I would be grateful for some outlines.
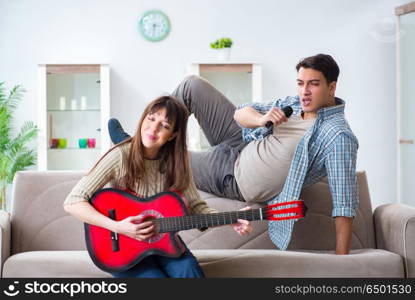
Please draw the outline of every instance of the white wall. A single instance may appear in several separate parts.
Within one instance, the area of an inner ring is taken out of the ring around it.
[[[319,53],[330,53],[338,62],[341,69],[337,95],[347,101],[346,114],[352,128],[359,139],[358,169],[367,171],[370,190],[374,206],[395,200],[396,189],[395,178],[396,166],[395,153],[395,48],[393,40],[394,28],[394,7],[410,1],[406,0],[313,0],[208,0],[124,0],[120,1],[106,0],[0,0],[0,81],[6,81],[8,87],[20,83],[28,90],[16,116],[17,124],[29,119],[36,121],[33,112],[37,104],[37,88],[36,67],[39,62],[108,62],[111,66],[111,115],[120,119],[129,133],[134,130],[139,116],[146,103],[160,93],[172,90],[184,75],[186,63],[202,60],[211,60],[215,58],[215,51],[209,48],[209,43],[218,37],[229,36],[234,40],[232,57],[236,60],[257,61],[263,63],[263,92],[266,99],[295,94],[295,65],[300,58]],[[172,23],[172,30],[167,39],[159,43],[146,42],[138,33],[137,24],[140,16],[146,9],[160,8],[169,16]]]

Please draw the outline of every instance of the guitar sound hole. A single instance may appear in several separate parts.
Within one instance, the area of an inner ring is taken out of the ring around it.
[[[146,221],[152,221],[163,217],[163,216],[160,212],[151,209],[149,210],[142,211],[140,215],[138,216],[141,216],[141,222]],[[150,238],[147,240],[145,242],[152,243],[159,241],[163,236],[163,233],[159,233],[159,222],[154,222],[155,226],[156,226],[155,230],[155,234]]]
[[[145,216],[141,222],[143,222],[157,220],[157,218],[153,216],[146,216],[146,218]],[[159,227],[159,222],[153,222],[153,224],[155,227],[155,234],[158,234],[159,233],[160,225]]]

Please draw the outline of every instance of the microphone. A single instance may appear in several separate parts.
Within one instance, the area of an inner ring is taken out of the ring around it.
[[[290,106],[286,106],[282,108],[282,110],[287,118],[288,118],[292,115],[293,111],[292,107]],[[269,128],[273,126],[273,122],[272,121],[268,121],[265,125],[266,128]]]

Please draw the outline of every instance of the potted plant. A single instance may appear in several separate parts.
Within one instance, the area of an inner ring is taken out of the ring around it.
[[[36,152],[28,147],[28,143],[34,139],[37,135],[38,130],[35,124],[31,121],[26,121],[19,130],[16,135],[13,136],[12,129],[12,114],[16,109],[25,91],[22,87],[18,85],[12,88],[12,89],[8,95],[6,95],[4,87],[4,82],[0,82],[0,208],[7,211],[6,202],[6,191],[8,186],[12,183],[15,173],[35,164],[36,162]]]
[[[232,39],[223,37],[225,38],[216,39],[215,41],[210,43],[210,47],[213,49],[219,50],[218,51],[218,59],[222,61],[226,61],[230,59],[230,50],[232,46],[233,42]]]

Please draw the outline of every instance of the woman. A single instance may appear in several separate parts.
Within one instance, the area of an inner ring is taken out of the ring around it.
[[[184,105],[171,96],[162,96],[151,102],[147,107],[141,117],[135,135],[112,148],[101,158],[86,176],[81,179],[68,196],[64,203],[64,210],[83,222],[102,227],[114,232],[142,241],[152,237],[155,233],[155,227],[151,221],[142,222],[138,216],[132,216],[119,221],[115,221],[98,212],[87,200],[96,192],[110,182],[112,187],[131,191],[143,197],[148,197],[160,192],[169,190],[180,191],[191,213],[208,213],[215,212],[200,197],[195,187],[190,170],[186,145],[187,111]],[[166,277],[197,278],[204,277],[203,272],[193,254],[187,248],[181,257],[172,258],[155,255],[148,256],[132,268],[124,272],[111,274],[116,277]],[[240,234],[247,234],[253,229],[247,220],[238,220],[237,224],[231,225]]]

